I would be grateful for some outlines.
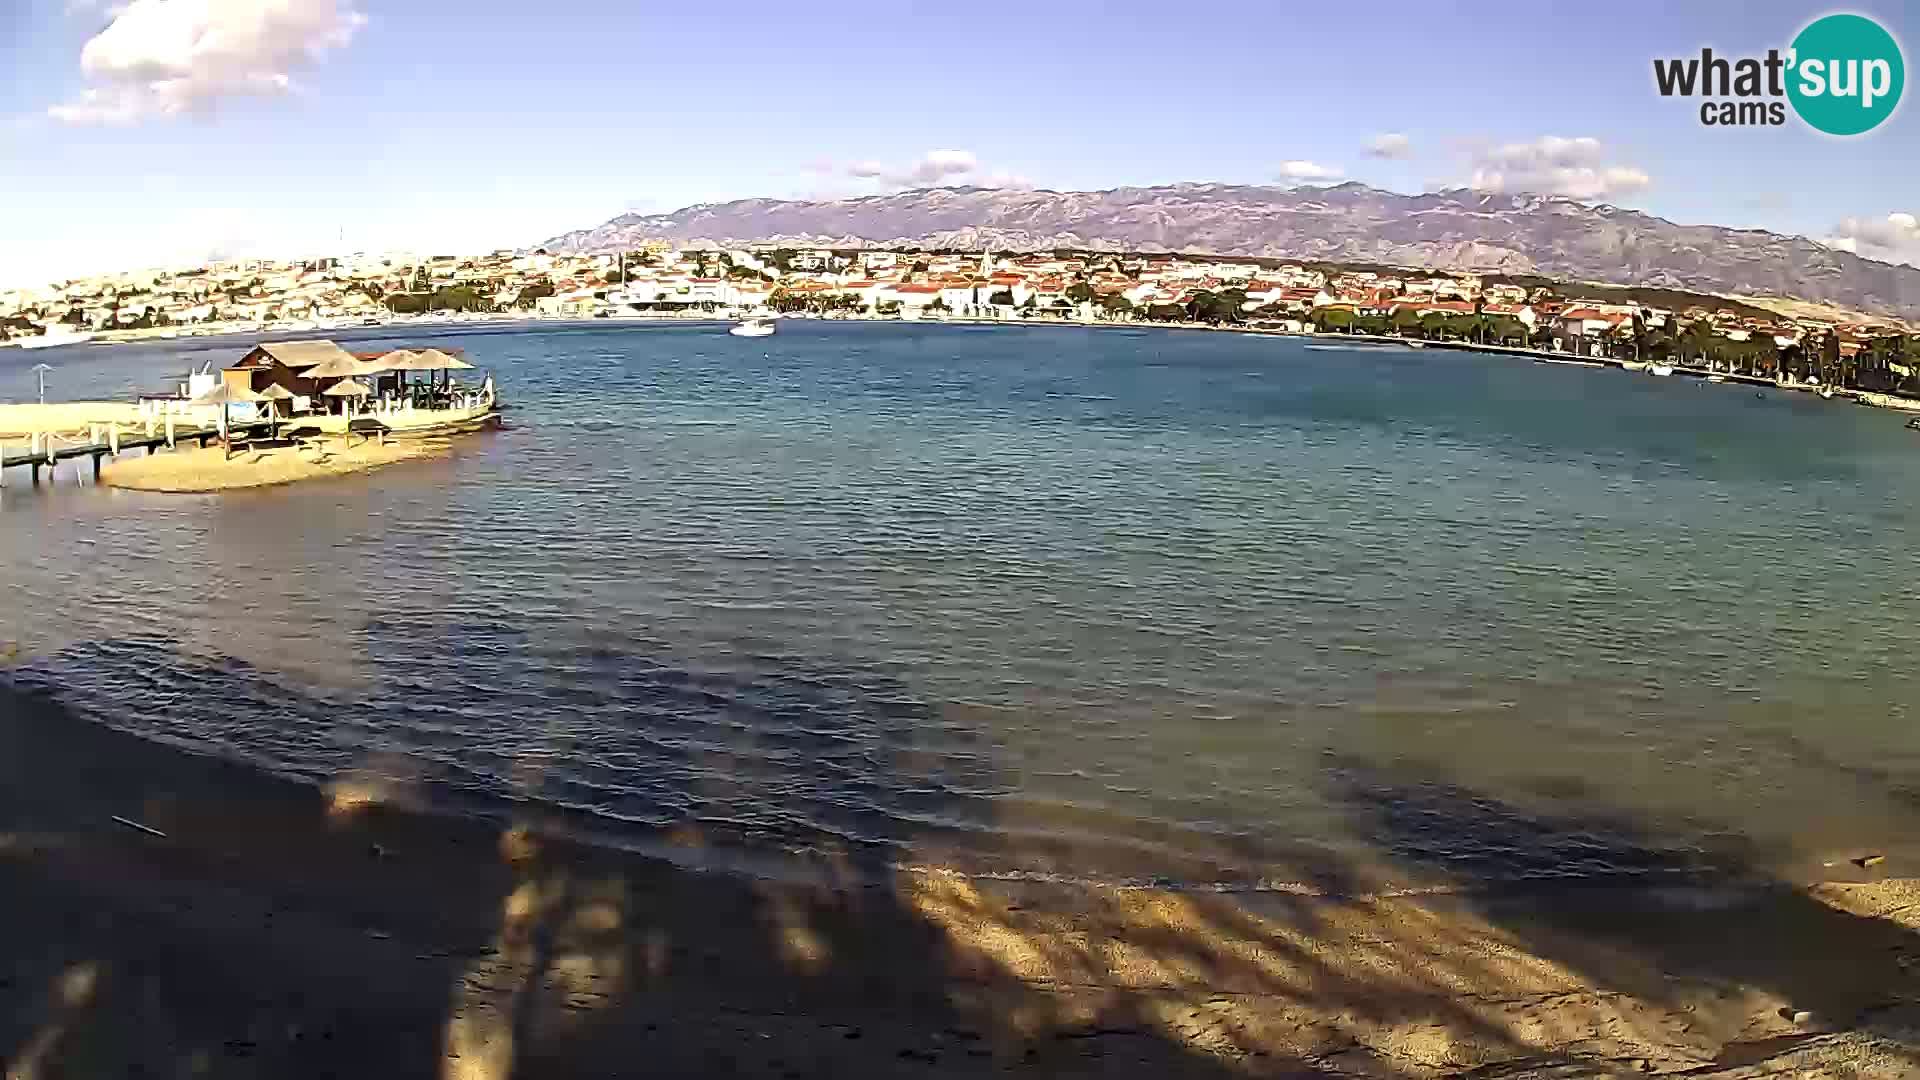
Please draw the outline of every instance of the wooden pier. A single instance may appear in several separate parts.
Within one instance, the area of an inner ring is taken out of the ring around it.
[[[73,442],[45,433],[30,436],[24,453],[13,452],[6,444],[0,442],[0,488],[6,487],[6,470],[18,467],[30,468],[32,485],[39,486],[41,469],[51,470],[61,462],[86,458],[91,459],[94,479],[99,479],[103,459],[142,448],[149,453],[190,441],[203,448],[221,435],[218,427],[170,428],[162,432],[156,425],[122,438],[119,425],[92,425],[87,442]],[[270,420],[228,425],[228,435],[244,435],[262,431],[270,433],[278,425]],[[69,445],[55,447],[56,440]]]

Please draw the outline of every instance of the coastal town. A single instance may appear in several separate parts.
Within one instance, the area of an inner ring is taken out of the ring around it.
[[[678,248],[656,243],[628,252],[591,254],[504,250],[477,256],[358,255],[298,261],[248,261],[106,275],[0,292],[0,345],[36,346],[92,340],[105,342],[227,333],[299,333],[395,323],[524,319],[719,318],[765,314],[868,319],[1113,322],[1224,326],[1289,333],[1341,333],[1469,344],[1696,369],[1880,393],[1920,395],[1920,336],[1894,322],[1797,316],[1709,295],[1465,274],[1313,265],[1282,260],[1088,252],[975,252],[750,246]]]

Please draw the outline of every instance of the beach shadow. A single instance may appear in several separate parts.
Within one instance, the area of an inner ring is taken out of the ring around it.
[[[512,805],[492,820],[424,815],[390,786],[296,783],[236,762],[110,731],[69,708],[44,669],[0,680],[0,985],[10,1023],[0,1029],[0,1056],[17,1075],[382,1076],[878,1076],[1032,1068],[1058,1075],[1229,1075],[1222,1060],[1166,1038],[1107,1001],[1062,1005],[1060,992],[985,967],[928,913],[927,890],[906,884],[861,850],[826,842],[776,879],[696,869],[557,836],[564,816],[536,821]],[[160,655],[154,643],[119,643],[130,670],[183,665],[201,701],[246,694],[296,727],[356,703],[249,684],[261,674],[236,662],[195,663]],[[626,699],[680,708],[715,688],[668,664],[620,673]],[[725,688],[738,703],[773,693],[764,677]],[[702,829],[684,826],[675,842],[697,848]],[[838,708],[870,725],[898,703],[874,713]]]
[[[1880,1072],[1867,1069],[1861,1075],[1900,1075],[1920,1070],[1920,978],[1920,905],[1911,889],[1876,890],[1868,880],[1814,884],[1782,880],[1755,846],[1730,831],[1685,838],[1660,837],[1579,785],[1557,784],[1549,796],[1523,805],[1404,764],[1388,768],[1342,758],[1329,773],[1335,794],[1354,814],[1355,827],[1413,880],[1453,887],[1463,903],[1528,955],[1576,974],[1580,982],[1686,1020],[1673,1045],[1695,1045],[1704,1061],[1725,1065],[1787,1052],[1808,1041],[1850,1032],[1872,1041]],[[1876,876],[1849,867],[1857,880]]]
[[[955,744],[974,751],[963,780],[922,808],[929,820],[992,813],[966,790],[992,786],[991,748],[875,672],[765,653],[746,666],[690,662],[627,642],[546,641],[516,620],[420,621],[394,616],[360,630],[389,663],[370,685],[340,696],[292,687],[238,661],[187,661],[154,642],[92,647],[67,659],[149,673],[143,707],[218,708],[248,701],[236,721],[368,743],[330,776],[294,780],[96,726],[68,703],[54,663],[0,679],[0,1056],[21,1075],[398,1076],[485,1078],[609,1075],[814,1077],[962,1075],[1512,1077],[1719,1071],[1826,1051],[1819,1040],[1859,1034],[1878,1041],[1845,1049],[1916,1067],[1898,988],[1919,951],[1898,916],[1840,890],[1814,895],[1771,879],[1750,847],[1659,839],[1575,786],[1525,806],[1412,769],[1333,759],[1331,789],[1375,851],[1336,868],[1267,855],[1270,880],[1310,885],[1215,892],[904,869],[922,849],[913,831],[815,831],[799,856],[744,868],[726,861],[746,841],[797,836],[716,812],[754,802],[806,820],[825,785],[856,764],[922,786]],[[533,730],[537,761],[502,761],[503,788],[479,816],[421,814],[442,778],[427,746],[393,743],[365,715],[396,693],[413,698],[401,727],[426,730],[495,688],[432,677],[449,631],[467,656],[540,654],[573,674],[567,686],[511,706]],[[543,758],[623,761],[664,739],[678,749],[658,766],[692,771],[697,802],[650,844],[583,843],[591,815],[550,807],[598,784]],[[568,719],[585,711],[633,718],[578,739]]]

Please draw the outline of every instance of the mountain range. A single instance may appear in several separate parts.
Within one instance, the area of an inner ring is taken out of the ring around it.
[[[624,214],[596,227],[552,237],[541,246],[554,252],[616,251],[650,240],[728,245],[774,242],[837,248],[912,246],[1005,251],[1065,248],[1100,250],[1205,253],[1544,276],[1558,279],[1800,299],[1902,318],[1920,317],[1920,268],[1872,260],[1800,237],[1717,226],[1680,224],[1639,211],[1548,196],[1459,189],[1408,195],[1350,182],[1334,186],[1277,187],[1199,183],[1076,192],[956,187],[817,201],[757,199],[695,205],[664,214]]]

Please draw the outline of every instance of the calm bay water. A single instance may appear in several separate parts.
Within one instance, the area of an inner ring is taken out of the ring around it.
[[[731,339],[714,326],[492,328],[371,340],[455,343],[495,373],[516,407],[508,430],[461,443],[448,458],[337,481],[223,497],[164,497],[62,484],[0,496],[0,638],[23,645],[21,678],[120,728],[241,756],[302,777],[384,774],[433,805],[488,811],[506,798],[570,810],[579,828],[632,844],[691,827],[733,851],[842,846],[897,861],[1205,884],[1318,880],[1366,858],[1469,878],[1670,868],[1702,857],[1797,865],[1858,845],[1898,851],[1920,819],[1920,741],[1911,730],[1920,444],[1895,415],[1747,388],[1427,351],[1346,349],[1214,333],[787,323],[774,339]],[[57,398],[119,397],[244,344],[0,352],[0,400],[31,400],[31,362],[51,361]]]

